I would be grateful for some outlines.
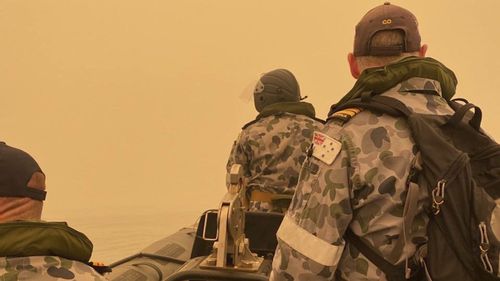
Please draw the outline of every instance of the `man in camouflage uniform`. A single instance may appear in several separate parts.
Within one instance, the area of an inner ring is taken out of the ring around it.
[[[71,228],[65,222],[47,222],[41,221],[42,206],[46,195],[45,186],[45,176],[36,161],[24,151],[8,146],[0,141],[0,281],[35,280],[47,281],[64,280],[90,280],[95,281],[106,280],[87,263],[92,253],[92,243],[85,235]]]
[[[424,189],[418,191],[418,203],[407,233],[403,233],[403,215],[408,186],[413,184],[409,176],[413,169],[418,169],[418,153],[405,119],[354,108],[334,113],[329,117],[323,131],[314,133],[313,144],[304,163],[295,195],[277,234],[279,244],[275,256],[270,280],[303,281],[340,280],[359,281],[387,280],[385,274],[353,245],[346,241],[346,233],[351,233],[373,249],[390,264],[403,265],[409,276],[414,276],[416,270],[411,271],[410,263],[420,243],[424,242],[428,217],[424,210],[428,195]],[[427,46],[421,44],[415,16],[406,9],[386,3],[371,10],[364,16],[356,27],[354,50],[348,57],[352,76],[358,79],[354,87],[333,109],[341,106],[350,100],[368,94],[378,94],[399,100],[416,113],[449,114],[453,113],[447,102],[454,94],[457,81],[452,71],[433,59],[424,58]]]
[[[232,148],[227,165],[228,174],[233,164],[239,164],[243,166],[249,192],[250,204],[250,210],[268,212],[282,212],[287,209],[297,183],[300,167],[305,157],[305,153],[311,142],[313,131],[321,129],[323,121],[315,118],[315,109],[310,103],[302,102],[298,82],[290,71],[283,69],[277,69],[264,74],[255,86],[254,95],[255,108],[259,113],[255,120],[245,125]]]

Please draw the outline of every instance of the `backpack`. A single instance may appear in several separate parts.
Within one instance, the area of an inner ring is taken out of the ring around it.
[[[413,257],[397,265],[389,263],[369,245],[349,230],[345,234],[344,238],[380,269],[384,272],[388,281],[411,280],[455,281],[498,280],[500,244],[491,229],[491,221],[493,210],[497,207],[495,200],[500,199],[500,145],[483,133],[480,127],[482,116],[480,109],[462,98],[449,102],[450,107],[455,111],[454,116],[412,113],[402,102],[392,98],[365,93],[362,97],[333,108],[332,112],[345,111],[353,108],[364,109],[406,119],[419,152],[416,158],[420,159],[419,164],[411,169],[407,182],[403,216],[403,239],[408,240],[404,232],[409,230],[416,206],[419,188],[427,188],[430,200],[428,212],[429,220],[426,237],[420,241],[411,241],[417,245],[417,250]],[[494,221],[500,223],[498,216]]]

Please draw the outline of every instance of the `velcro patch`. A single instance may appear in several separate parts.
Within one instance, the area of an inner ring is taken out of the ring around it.
[[[320,132],[315,131],[313,137],[313,151],[312,155],[316,158],[325,163],[329,165],[332,164],[335,159],[341,150],[341,143],[333,138],[332,138],[327,135]]]

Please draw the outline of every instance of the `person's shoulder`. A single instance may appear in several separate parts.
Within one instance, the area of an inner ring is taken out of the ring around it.
[[[341,126],[345,125],[347,123],[353,118],[363,111],[363,108],[357,107],[349,107],[344,109],[336,111],[330,114],[326,120],[325,123],[334,124]]]
[[[274,115],[276,119],[280,122],[286,123],[287,122],[302,123],[320,125],[324,125],[326,121],[315,116],[311,116],[303,114],[294,113],[288,112],[283,112],[278,114]]]
[[[401,143],[401,139],[406,139],[411,138],[411,133],[405,119],[401,117],[396,117],[364,109],[364,110],[351,109],[343,112],[340,112],[336,118],[329,118],[325,126],[325,131],[336,132],[335,138],[343,143],[343,148],[354,151],[358,151],[363,153],[370,152],[375,152],[379,150],[384,150],[388,142]]]
[[[421,114],[448,115],[455,113],[445,98],[441,85],[438,81],[431,79],[418,77],[414,77],[400,83],[395,87],[381,94],[384,96],[396,99],[404,104],[411,112]]]
[[[311,122],[316,124],[323,125],[327,122],[326,121],[315,116],[311,117],[312,116],[301,115],[297,115],[297,118],[302,120]]]
[[[273,125],[278,123],[289,122],[287,121],[291,119],[289,117],[293,115],[288,113],[283,113],[278,113],[260,117],[259,115],[256,119],[255,119],[247,123],[242,127],[242,131],[244,131],[259,130],[263,128],[267,128],[269,125]]]
[[[341,135],[342,134],[346,134],[347,132],[354,131],[358,132],[372,127],[378,127],[382,125],[387,125],[393,123],[395,118],[391,116],[378,113],[368,110],[356,107],[352,107],[354,108],[349,108],[338,111],[329,116],[326,122],[326,125],[330,126],[340,127],[339,131]]]
[[[246,129],[254,124],[259,120],[257,119],[255,119],[243,125],[241,129],[242,129],[242,131],[246,130]]]
[[[67,280],[82,280],[103,281],[108,279],[98,273],[89,265],[79,261],[72,260],[57,256],[28,256],[26,257],[7,257],[0,258],[0,279],[6,275],[13,274],[16,276],[23,275],[23,280],[39,280],[44,281]],[[14,278],[9,280],[19,280]]]
[[[251,139],[256,138],[260,139],[261,137],[274,134],[272,133],[294,130],[293,128],[300,128],[313,131],[322,129],[325,123],[324,121],[320,119],[298,114],[283,112],[284,113],[275,114],[255,119],[245,124],[242,128],[240,140],[243,141],[249,138]]]

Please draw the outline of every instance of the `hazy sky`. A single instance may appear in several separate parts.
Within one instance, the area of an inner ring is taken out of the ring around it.
[[[365,12],[383,1],[199,0],[156,1],[106,0],[0,0],[0,88],[2,109],[0,113],[1,138],[9,144],[26,150],[35,156],[48,178],[47,217],[72,209],[100,211],[129,207],[153,206],[159,209],[195,208],[200,210],[216,206],[224,191],[225,165],[230,148],[242,125],[253,119],[256,114],[252,103],[246,103],[239,97],[245,87],[261,73],[279,67],[289,68],[297,75],[302,91],[316,107],[319,117],[324,117],[330,105],[344,95],[354,83],[347,69],[346,54],[351,51],[355,25]],[[484,108],[484,127],[496,138],[500,138],[497,77],[500,66],[500,16],[500,1],[425,1],[393,1],[412,10],[419,20],[423,42],[429,45],[428,55],[438,59],[455,71],[459,79],[458,96],[465,97]]]

